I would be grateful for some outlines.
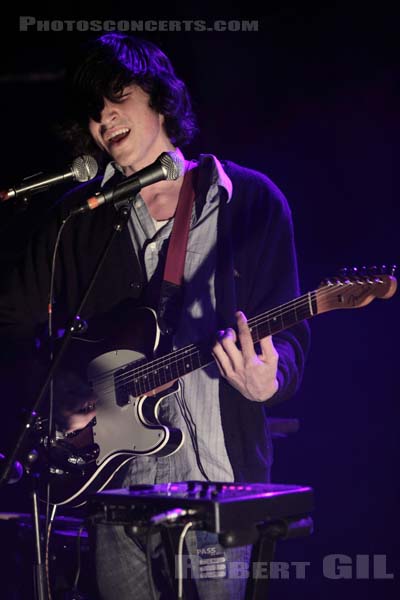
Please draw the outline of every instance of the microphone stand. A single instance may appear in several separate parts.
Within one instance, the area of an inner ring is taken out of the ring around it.
[[[40,409],[44,400],[49,385],[66,351],[72,336],[79,329],[80,315],[101,270],[110,248],[117,234],[122,232],[129,219],[131,208],[131,203],[139,190],[135,188],[134,194],[127,198],[128,202],[118,207],[111,232],[86,289],[72,319],[66,329],[58,350],[55,354],[32,408],[29,412],[13,449],[6,460],[0,479],[0,486],[6,482],[14,462],[19,455],[28,436],[32,431]],[[32,475],[34,481],[32,494],[35,541],[35,553],[34,576],[35,600],[48,600],[45,572],[42,560],[41,537],[39,527],[39,518],[37,484],[37,475]],[[33,462],[30,457],[38,455],[31,449],[27,458],[28,465]],[[29,466],[27,471],[31,470]]]

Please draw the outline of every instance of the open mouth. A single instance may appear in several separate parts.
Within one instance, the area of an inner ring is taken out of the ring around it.
[[[115,130],[111,135],[107,137],[107,143],[109,146],[118,144],[124,140],[129,134],[130,133],[130,129],[126,128],[120,128],[122,129]]]

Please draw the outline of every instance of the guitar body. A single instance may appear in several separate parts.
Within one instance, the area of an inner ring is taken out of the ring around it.
[[[88,426],[65,439],[52,441],[49,454],[50,470],[53,474],[51,500],[53,504],[78,506],[84,503],[87,495],[103,489],[122,466],[137,456],[150,455],[171,455],[180,448],[184,440],[183,432],[171,428],[159,421],[159,409],[163,398],[180,388],[176,383],[182,377],[213,362],[210,352],[210,341],[197,345],[192,344],[169,352],[159,351],[160,334],[155,313],[150,309],[138,309],[128,301],[115,309],[106,320],[101,318],[91,321],[88,335],[75,337],[68,369],[75,373],[85,370],[84,377],[91,383],[91,394],[96,402],[96,416]],[[397,289],[397,280],[384,272],[379,274],[374,269],[372,274],[352,274],[326,282],[315,290],[249,319],[248,324],[254,342],[289,328],[299,322],[331,310],[364,307],[375,298],[389,299]]]
[[[50,454],[53,476],[51,480],[51,503],[59,505],[79,506],[84,503],[87,495],[104,488],[125,464],[137,456],[154,454],[165,456],[172,454],[180,448],[184,440],[184,433],[161,423],[158,416],[160,404],[164,398],[179,389],[179,383],[169,383],[156,390],[152,390],[135,397],[123,386],[126,368],[131,372],[152,357],[159,343],[160,335],[154,311],[148,308],[138,309],[128,303],[118,307],[118,314],[107,321],[110,325],[99,322],[91,324],[85,336],[75,337],[71,347],[72,357],[68,362],[67,368],[82,371],[82,362],[87,363],[86,377],[92,388],[96,404],[96,416],[88,426],[54,445]]]

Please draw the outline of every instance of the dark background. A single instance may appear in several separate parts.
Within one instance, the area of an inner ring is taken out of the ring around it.
[[[190,89],[202,131],[190,149],[193,154],[207,151],[268,174],[287,196],[293,212],[303,292],[316,287],[323,278],[336,274],[340,267],[391,264],[399,260],[398,158],[399,154],[399,14],[384,3],[327,8],[266,3],[263,17],[253,12],[242,17],[259,21],[259,32],[213,33],[153,33],[146,36],[163,48]],[[332,312],[312,320],[312,347],[301,391],[284,405],[271,410],[271,416],[299,418],[300,431],[276,442],[274,481],[312,485],[316,493],[315,532],[311,537],[280,543],[277,556],[282,561],[310,561],[305,580],[295,580],[295,568],[291,566],[289,581],[273,581],[273,599],[295,596],[313,598],[362,597],[396,599],[399,593],[400,559],[398,536],[399,388],[398,384],[399,294],[387,301],[377,300],[362,310]],[[18,32],[18,19],[10,17],[2,21],[0,90],[2,155],[0,185],[3,189],[38,171],[62,171],[71,159],[66,148],[55,136],[54,126],[63,113],[62,69],[77,45],[88,37],[85,33]],[[13,205],[0,207],[0,266],[5,270],[24,249],[26,241],[55,197],[36,196],[25,213]],[[355,565],[357,555],[387,555],[387,571],[395,573],[395,579],[386,581],[356,578],[334,580],[323,576],[323,557],[334,554],[348,555]],[[84,14],[84,18],[173,18],[162,13],[141,15],[114,5],[115,12]],[[56,8],[51,12],[19,11],[45,18],[78,18],[78,13],[63,14]],[[206,18],[238,19],[241,13],[232,8]],[[8,398],[2,398],[4,412]],[[174,17],[184,19],[184,12]]]

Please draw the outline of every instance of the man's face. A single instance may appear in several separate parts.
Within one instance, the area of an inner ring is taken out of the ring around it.
[[[156,112],[149,106],[149,95],[136,85],[132,85],[124,88],[120,99],[116,102],[112,102],[106,99],[99,123],[90,118],[89,125],[89,130],[97,145],[111,156],[124,170],[125,174],[133,173],[153,162],[162,152],[174,149],[163,128],[164,116]]]

